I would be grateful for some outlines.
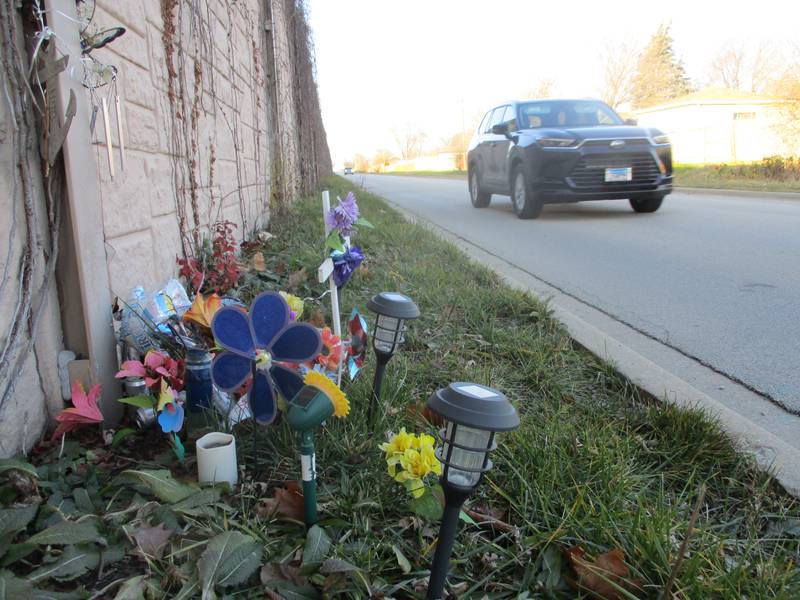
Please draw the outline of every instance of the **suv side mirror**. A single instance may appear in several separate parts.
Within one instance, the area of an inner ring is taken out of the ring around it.
[[[508,123],[501,123],[492,126],[491,131],[492,134],[501,135],[508,135]]]
[[[629,118],[624,120],[624,124],[627,125],[634,126],[638,125],[638,121],[637,120],[632,118]]]

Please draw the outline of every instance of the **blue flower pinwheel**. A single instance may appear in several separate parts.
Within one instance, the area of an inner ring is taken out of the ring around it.
[[[211,328],[217,343],[226,350],[217,355],[212,364],[212,380],[219,389],[228,392],[238,390],[251,376],[253,380],[249,394],[249,401],[252,415],[256,422],[262,425],[268,425],[275,419],[277,412],[275,388],[287,400],[293,398],[304,385],[302,378],[296,371],[278,363],[302,363],[316,357],[321,351],[322,341],[318,330],[310,324],[290,321],[290,308],[284,299],[276,292],[265,292],[256,297],[251,303],[249,313],[238,307],[226,306],[217,311],[211,323]]]

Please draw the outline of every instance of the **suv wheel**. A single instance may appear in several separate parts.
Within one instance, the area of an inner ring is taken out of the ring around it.
[[[472,205],[476,208],[484,208],[490,205],[491,198],[491,194],[482,191],[480,184],[480,180],[478,167],[477,166],[470,169],[469,180],[469,191]]]
[[[652,213],[658,210],[662,203],[664,198],[664,194],[654,194],[652,195],[642,196],[638,198],[629,200],[631,206],[634,211],[638,213]]]
[[[543,204],[541,196],[533,192],[527,182],[521,165],[517,165],[513,171],[511,195],[514,211],[518,218],[523,219],[529,219],[536,218],[542,213]]]

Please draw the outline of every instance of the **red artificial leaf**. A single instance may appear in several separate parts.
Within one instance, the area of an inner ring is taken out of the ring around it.
[[[72,383],[72,401],[74,408],[66,408],[55,418],[59,423],[52,437],[54,441],[65,434],[86,424],[102,423],[103,416],[97,405],[101,389],[100,383],[93,386],[87,395],[81,383],[77,380]]]
[[[585,551],[579,546],[572,546],[567,551],[568,558],[577,576],[577,581],[567,580],[578,589],[588,592],[600,600],[620,600],[627,597],[625,591],[637,590],[641,589],[637,582],[629,578],[629,567],[625,562],[623,550],[615,549],[600,555],[594,560],[585,557]]]

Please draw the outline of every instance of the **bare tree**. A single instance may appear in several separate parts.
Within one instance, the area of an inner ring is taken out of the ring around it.
[[[708,81],[713,85],[719,85],[729,89],[762,93],[769,85],[770,80],[775,78],[776,73],[780,72],[783,61],[775,46],[768,42],[763,41],[754,46],[739,43],[729,42],[718,51],[710,63],[708,70]]]
[[[541,99],[550,98],[554,96],[555,80],[549,77],[544,77],[536,80],[533,86],[532,86],[525,92],[523,97],[529,99]]]
[[[418,157],[422,152],[424,142],[427,138],[426,134],[414,128],[410,124],[406,124],[402,129],[393,129],[392,132],[399,149],[401,158],[406,160]]]
[[[786,100],[780,107],[781,118],[775,130],[782,139],[790,152],[800,153],[800,44],[795,43],[787,47],[787,57],[782,68],[776,70],[776,75],[767,83],[765,91],[774,97]]]
[[[361,154],[355,154],[353,161],[353,167],[355,171],[364,173],[369,171],[369,162],[367,158]]]
[[[726,88],[734,90],[743,90],[745,85],[745,74],[747,66],[747,52],[744,45],[728,43],[716,53],[709,66],[709,79],[712,84],[719,85]]]
[[[603,86],[600,96],[602,100],[616,110],[620,105],[630,101],[631,83],[636,70],[637,60],[639,52],[637,48],[631,44],[624,42],[617,43],[609,42],[605,46],[601,56],[603,67]]]
[[[393,153],[386,149],[379,149],[374,155],[371,161],[371,171],[378,172],[382,172],[390,163],[394,157]]]

